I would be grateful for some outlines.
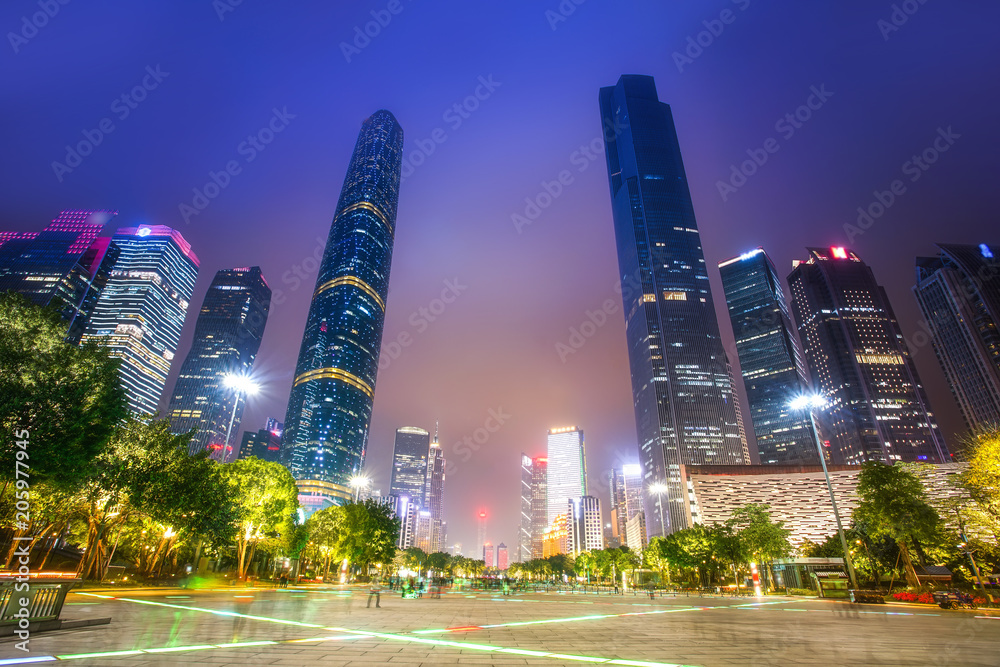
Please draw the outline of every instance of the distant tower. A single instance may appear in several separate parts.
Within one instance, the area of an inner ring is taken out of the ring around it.
[[[561,428],[549,429],[547,439],[547,513],[546,518],[547,524],[551,524],[557,515],[565,513],[569,499],[587,495],[586,465],[584,435],[583,430],[574,426]]]
[[[184,433],[197,429],[189,444],[189,453],[193,454],[207,448],[218,461],[227,462],[235,459],[238,452],[236,445],[247,395],[227,385],[228,376],[246,377],[250,375],[262,338],[269,310],[271,291],[258,266],[218,271],[208,290],[197,320],[191,348],[181,367],[167,413],[174,433]]]
[[[935,352],[967,425],[971,430],[1000,425],[1000,246],[983,244],[977,246],[938,244],[939,256],[917,258],[917,282],[914,291],[929,329]]]
[[[91,341],[108,346],[111,356],[121,358],[119,373],[132,412],[141,415],[155,415],[176,352],[199,270],[199,260],[179,231],[161,225],[120,228],[111,240],[120,251],[109,278],[98,299],[82,337],[84,343]]]
[[[586,496],[579,498],[569,499],[567,509],[569,540],[569,550],[575,554],[585,551],[597,551],[604,548],[600,502],[598,498],[591,496]]]
[[[367,445],[383,328],[396,220],[404,132],[391,113],[381,109],[364,121],[346,175],[328,237],[304,331],[288,405],[283,440],[284,455],[303,495],[315,496],[314,505],[349,502],[353,495],[348,480],[362,469]]]
[[[395,437],[390,488],[390,494],[409,497],[413,503],[425,508],[427,489],[428,454],[430,449],[430,434],[424,429],[409,426],[397,429]]]
[[[644,501],[641,465],[635,464],[623,464],[620,469],[613,469],[611,473],[611,513],[613,533],[619,540],[621,545],[628,545],[632,542],[640,543],[644,548],[648,540],[644,530],[642,535],[629,535],[627,529],[630,520],[644,512]]]
[[[484,547],[486,543],[486,531],[487,515],[484,509],[478,513],[478,528],[476,553],[482,555]]]
[[[923,461],[940,463],[950,460],[900,328],[884,290],[877,282],[871,269],[853,252],[842,247],[808,249],[809,259],[796,263],[788,280],[793,300],[793,308],[805,354],[816,389],[829,404],[816,414],[830,443],[829,457],[833,464],[859,464],[869,461]]]
[[[807,392],[808,382],[804,360],[797,336],[790,319],[781,280],[774,266],[761,247],[740,256],[721,262],[719,266],[749,404],[761,464],[819,463],[808,415],[789,409],[789,401]]]
[[[625,75],[612,87],[601,88],[599,98],[621,283],[640,463],[648,484],[666,484],[667,493],[647,496],[648,516],[657,517],[651,534],[664,535],[687,526],[688,516],[680,474],[682,464],[740,465],[746,462],[727,356],[722,343],[700,237],[671,108],[659,100],[652,76]]]
[[[443,499],[446,462],[438,437],[438,426],[436,422],[434,436],[430,443],[427,462],[425,504],[432,517],[431,540],[433,551],[444,551],[445,547],[444,538]]]
[[[509,559],[507,546],[501,542],[497,547],[497,569],[502,572],[508,570]]]
[[[485,542],[482,551],[482,557],[486,568],[491,568],[495,566],[494,555],[494,546],[489,542]]]

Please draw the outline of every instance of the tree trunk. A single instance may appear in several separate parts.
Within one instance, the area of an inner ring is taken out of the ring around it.
[[[918,588],[920,584],[912,562],[910,556],[906,543],[902,540],[897,543],[904,563],[904,571],[908,585],[915,588]]]

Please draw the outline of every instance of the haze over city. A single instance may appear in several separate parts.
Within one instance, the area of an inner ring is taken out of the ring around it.
[[[395,3],[359,3],[327,7],[216,3],[64,5],[36,35],[13,41],[3,73],[2,115],[10,146],[3,167],[4,230],[37,230],[64,209],[113,208],[121,211],[112,226],[168,225],[181,231],[202,260],[192,304],[200,304],[216,270],[258,264],[275,293],[255,372],[263,393],[249,401],[241,427],[253,431],[269,417],[283,418],[318,264],[361,122],[379,109],[390,109],[405,131],[403,167],[381,361],[365,469],[386,493],[394,432],[401,426],[439,427],[449,468],[444,504],[450,543],[476,544],[476,510],[489,513],[488,540],[513,546],[517,536],[520,452],[544,456],[547,429],[575,425],[585,430],[590,491],[604,500],[610,467],[639,460],[597,91],[627,73],[655,76],[659,98],[672,106],[724,343],[738,369],[717,263],[763,244],[784,278],[808,246],[848,246],[870,265],[892,301],[948,444],[964,425],[926,338],[913,294],[914,256],[935,254],[934,242],[973,244],[996,241],[993,206],[998,56],[991,43],[1000,8],[990,3],[926,3],[900,23],[890,5],[853,2],[823,7],[738,0],[673,8],[646,1],[625,6],[594,0],[546,6],[521,1],[471,9],[462,3]],[[15,30],[33,3],[5,7],[0,23]],[[374,18],[390,16],[375,36],[360,41],[355,30]],[[94,144],[91,154],[74,159],[65,147],[86,138]],[[179,350],[187,351],[196,320],[188,316]]]

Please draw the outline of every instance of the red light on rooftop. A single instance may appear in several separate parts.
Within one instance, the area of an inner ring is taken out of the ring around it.
[[[837,259],[848,259],[848,255],[846,249],[843,247],[831,247],[831,252],[833,257]]]

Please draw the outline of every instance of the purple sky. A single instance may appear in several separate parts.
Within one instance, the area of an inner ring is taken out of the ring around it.
[[[997,243],[995,218],[998,79],[1000,60],[994,37],[1000,9],[993,1],[901,3],[916,13],[894,16],[892,2],[774,3],[750,0],[679,3],[563,0],[574,13],[558,16],[559,1],[486,3],[444,2],[242,3],[219,15],[228,0],[143,3],[116,1],[65,4],[35,32],[22,19],[41,11],[37,0],[10,0],[0,10],[6,44],[0,46],[0,118],[5,136],[0,229],[38,230],[65,208],[118,208],[117,225],[162,224],[179,228],[202,260],[195,308],[217,269],[259,264],[277,294],[256,368],[267,389],[247,410],[243,425],[257,429],[269,415],[283,418],[315,273],[311,257],[321,252],[361,120],[379,108],[391,109],[405,129],[407,155],[445,137],[403,183],[384,343],[409,333],[410,344],[379,373],[367,467],[386,492],[394,429],[407,424],[431,429],[438,418],[446,453],[456,464],[447,481],[445,507],[450,542],[474,550],[476,508],[489,508],[489,540],[516,548],[520,452],[543,454],[547,428],[575,424],[586,430],[591,488],[607,504],[603,474],[613,464],[637,459],[604,154],[579,152],[600,135],[597,90],[627,72],[654,75],[661,99],[673,106],[725,341],[732,342],[716,262],[763,244],[784,276],[806,245],[849,244],[844,226],[897,178],[907,187],[876,223],[850,243],[885,285],[908,338],[918,331],[918,313],[911,291],[914,256],[933,252],[932,242]],[[930,347],[914,348],[919,369],[947,436],[962,424]],[[724,202],[716,183],[772,136],[781,148]],[[517,230],[510,219],[565,169],[574,178],[531,225]],[[616,310],[579,350],[562,361],[555,348],[609,298]],[[185,221],[180,208],[232,159],[241,169],[203,211]],[[915,183],[902,167],[948,127],[959,137]],[[812,85],[833,93],[792,135],[774,124],[807,102]],[[262,151],[239,146],[271,121],[274,108],[294,116]],[[462,455],[454,447],[502,409],[505,423],[477,450]],[[392,20],[348,61],[343,48],[374,13]],[[53,167],[87,132],[101,143],[71,171]],[[481,78],[495,82],[465,119],[447,111],[476,91]],[[418,310],[432,307],[450,281],[459,283],[459,296],[430,322]],[[678,66],[678,57],[700,33],[704,47]],[[186,354],[195,319],[191,316],[179,354]],[[308,274],[296,289],[295,267]]]

